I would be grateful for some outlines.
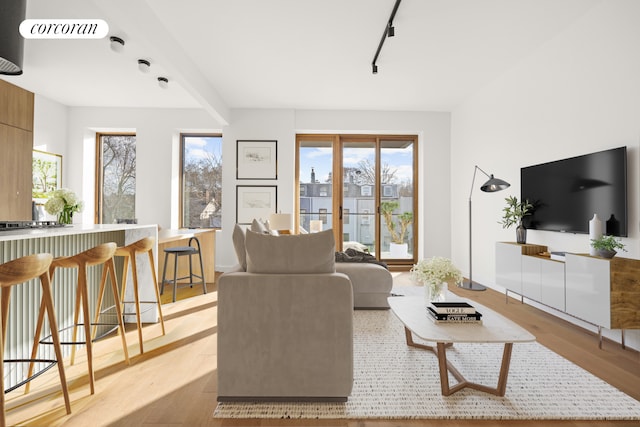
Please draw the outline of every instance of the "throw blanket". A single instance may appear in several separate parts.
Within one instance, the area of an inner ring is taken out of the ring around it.
[[[335,262],[357,262],[372,263],[377,264],[382,266],[386,269],[388,269],[387,264],[383,262],[378,260],[372,255],[368,253],[358,251],[352,248],[348,248],[343,252],[335,252]]]

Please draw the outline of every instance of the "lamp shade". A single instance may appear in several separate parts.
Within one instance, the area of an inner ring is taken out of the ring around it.
[[[26,10],[26,0],[3,0],[2,14],[0,12],[0,74],[11,75],[18,75],[22,74],[22,70],[24,50],[24,40],[19,31],[19,27],[21,23],[25,18]]]
[[[511,186],[510,184],[503,180],[496,178],[491,173],[490,179],[484,183],[481,187],[481,191],[486,192],[495,192],[503,190]]]
[[[290,230],[292,223],[292,215],[290,214],[276,213],[278,214],[271,214],[269,219],[269,223],[270,229],[275,230]]]
[[[311,220],[310,223],[310,230],[308,230],[312,233],[321,232],[323,227],[322,222],[322,220]]]

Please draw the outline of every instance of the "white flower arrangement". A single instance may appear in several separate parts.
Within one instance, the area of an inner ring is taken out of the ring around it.
[[[76,194],[71,190],[64,188],[53,191],[50,195],[49,198],[45,204],[45,210],[50,214],[58,216],[58,222],[65,224],[71,224],[73,213],[82,211],[84,206],[83,202],[79,200]]]
[[[462,283],[463,278],[459,269],[455,267],[449,259],[442,257],[432,257],[432,258],[420,261],[411,268],[410,273],[413,280],[425,288],[425,302],[428,304],[433,301],[443,301],[445,298],[446,283],[452,281],[458,284]]]
[[[433,257],[425,260],[421,260],[413,266],[410,272],[412,279],[421,285],[430,284],[439,285],[445,282],[453,281],[454,283],[458,284],[462,283],[463,279],[462,274],[458,268],[454,266],[450,259],[442,257]]]

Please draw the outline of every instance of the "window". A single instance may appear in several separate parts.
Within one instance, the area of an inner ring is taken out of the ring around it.
[[[187,228],[221,228],[222,199],[222,135],[201,135],[181,134],[181,141],[181,226]]]
[[[343,211],[343,224],[347,225],[350,224],[350,209],[346,208],[344,208]]]
[[[361,225],[370,225],[370,210],[368,209],[362,209],[362,215],[363,213]]]
[[[136,134],[97,134],[96,138],[97,144],[96,154],[97,152],[96,208],[96,223],[107,224],[111,223],[131,221],[135,219],[136,171]]]
[[[365,185],[361,187],[361,195],[364,196],[371,196],[372,194],[372,187],[369,185]]]
[[[323,224],[327,224],[327,209],[325,208],[320,208],[319,211],[319,218],[322,222]]]
[[[327,195],[328,195],[326,186],[321,186],[320,188],[319,195],[322,197],[327,197]]]
[[[390,185],[384,185],[383,188],[383,197],[392,197],[393,195],[393,187]]]

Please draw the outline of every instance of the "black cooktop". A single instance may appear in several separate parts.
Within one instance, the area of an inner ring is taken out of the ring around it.
[[[55,221],[0,221],[0,231],[4,231],[26,229],[56,228],[62,227],[66,226]]]

